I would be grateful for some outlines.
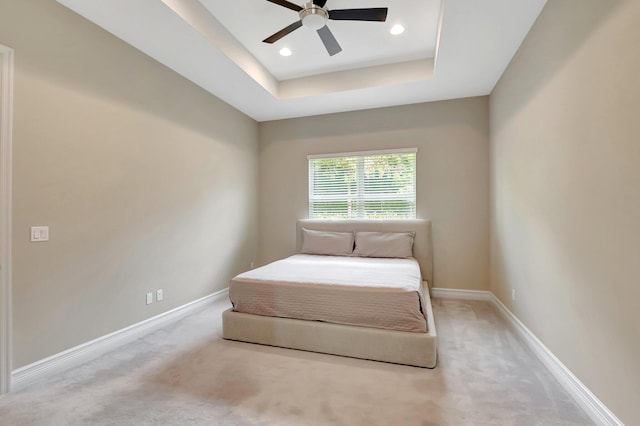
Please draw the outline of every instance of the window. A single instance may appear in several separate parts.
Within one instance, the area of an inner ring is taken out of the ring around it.
[[[309,219],[416,219],[416,148],[406,150],[380,151],[357,153],[321,155],[309,155]]]

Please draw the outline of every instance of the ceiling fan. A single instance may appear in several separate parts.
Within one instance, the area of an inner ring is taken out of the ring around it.
[[[330,57],[342,51],[341,47],[326,24],[328,19],[335,20],[367,21],[384,22],[387,16],[388,8],[341,9],[337,10],[329,10],[325,8],[327,0],[315,0],[307,2],[303,7],[285,0],[266,0],[272,3],[279,5],[297,12],[301,19],[277,32],[264,40],[264,43],[272,44],[299,28],[304,26],[317,31]]]

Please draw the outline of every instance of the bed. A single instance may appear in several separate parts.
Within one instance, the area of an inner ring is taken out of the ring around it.
[[[300,252],[303,232],[316,231],[352,232],[414,232],[412,259],[382,259],[347,256],[331,256],[297,254],[236,276],[230,283],[230,295],[234,308],[223,312],[223,337],[226,339],[387,362],[431,368],[435,367],[437,356],[437,338],[429,293],[432,277],[431,222],[425,220],[378,221],[330,221],[300,220],[297,224],[297,245]]]

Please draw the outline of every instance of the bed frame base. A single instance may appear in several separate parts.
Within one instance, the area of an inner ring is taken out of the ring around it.
[[[423,297],[428,333],[416,333],[285,318],[262,316],[236,312],[230,310],[223,312],[223,337],[227,339],[280,347],[372,360],[430,368],[435,368],[437,357],[437,338],[429,292],[424,291]],[[371,220],[299,220],[296,225],[297,245],[299,250],[302,240],[302,228],[327,231],[371,231],[394,232],[415,231],[413,254],[420,264],[424,290],[433,284],[433,272],[431,226],[431,220],[393,220],[389,221]]]
[[[285,318],[271,317],[235,312],[230,309],[223,313],[223,337],[226,339],[329,354],[429,368],[435,368],[437,354],[436,345],[437,339],[435,333],[415,333],[345,325]]]

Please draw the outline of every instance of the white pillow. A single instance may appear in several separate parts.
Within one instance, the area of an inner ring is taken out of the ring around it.
[[[302,230],[302,242],[301,253],[305,254],[328,255],[335,255],[340,256],[351,255],[353,251],[354,241],[354,237],[353,232],[332,232],[311,230],[304,228]]]
[[[355,249],[353,254],[357,256],[366,257],[395,258],[407,258],[413,256],[413,247],[415,232],[409,232],[390,233],[378,232],[357,232],[355,238]]]

